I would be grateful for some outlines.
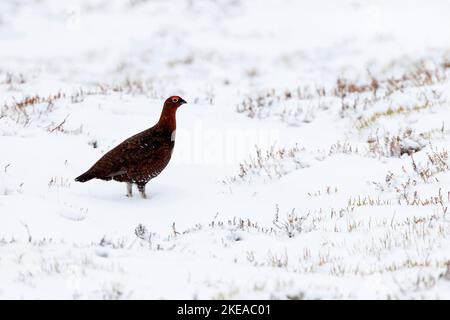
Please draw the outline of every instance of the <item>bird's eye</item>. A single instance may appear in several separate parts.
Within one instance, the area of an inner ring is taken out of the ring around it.
[[[175,103],[176,103],[180,100],[177,98],[172,98],[172,102]]]

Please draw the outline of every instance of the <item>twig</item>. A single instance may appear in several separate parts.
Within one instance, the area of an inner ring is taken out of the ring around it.
[[[64,125],[66,121],[69,116],[68,114],[61,123],[52,129],[48,131],[51,132],[51,133],[57,130],[60,130],[63,125]]]

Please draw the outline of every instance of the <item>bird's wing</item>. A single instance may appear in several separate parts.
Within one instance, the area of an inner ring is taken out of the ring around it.
[[[156,132],[153,132],[149,129],[129,138],[108,152],[100,159],[96,162],[90,170],[92,175],[97,177],[110,178],[127,173],[128,168],[132,167],[138,164],[142,161],[151,161],[152,157],[156,156],[156,153],[151,151],[157,150],[162,145],[164,138]]]

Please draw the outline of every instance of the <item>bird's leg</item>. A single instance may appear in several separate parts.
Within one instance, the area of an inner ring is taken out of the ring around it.
[[[145,184],[138,184],[137,186],[142,198],[145,199],[147,198],[145,191]]]
[[[127,187],[127,195],[125,196],[129,197],[132,197],[132,184],[130,183],[126,183]]]

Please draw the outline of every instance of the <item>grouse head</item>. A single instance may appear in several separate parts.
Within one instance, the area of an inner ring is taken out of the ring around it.
[[[170,107],[177,108],[183,104],[187,103],[185,100],[178,96],[171,96],[165,101],[164,106]]]

